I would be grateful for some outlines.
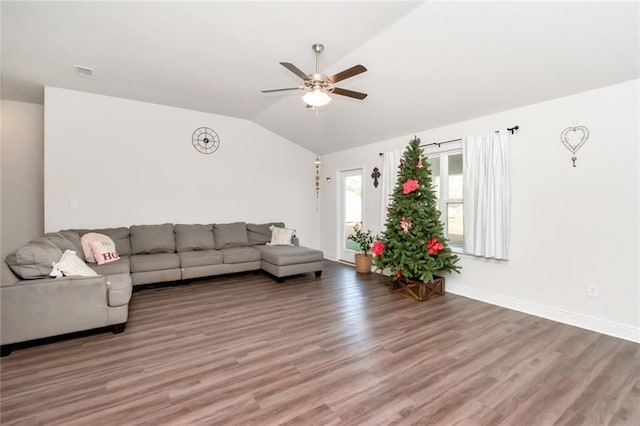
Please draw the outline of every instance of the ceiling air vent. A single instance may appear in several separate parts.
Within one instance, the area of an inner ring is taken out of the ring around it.
[[[86,67],[77,65],[74,65],[75,70],[77,76],[87,78],[94,78],[94,72],[93,68]]]

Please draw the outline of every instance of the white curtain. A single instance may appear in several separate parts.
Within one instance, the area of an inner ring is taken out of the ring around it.
[[[463,139],[463,170],[464,212],[463,216],[464,236],[464,252],[480,256],[499,259],[508,259],[510,226],[510,187],[509,144],[507,130],[483,135],[470,136]]]
[[[382,185],[381,198],[381,219],[380,226],[382,231],[384,231],[387,217],[387,207],[391,202],[391,197],[395,188],[398,173],[399,169],[398,169],[402,156],[402,151],[399,150],[384,152],[384,158],[383,162],[381,187]]]

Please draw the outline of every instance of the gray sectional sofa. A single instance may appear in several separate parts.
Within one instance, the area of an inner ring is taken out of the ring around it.
[[[187,224],[136,225],[129,227],[65,230],[55,233],[50,233],[29,243],[8,256],[2,267],[2,281],[0,286],[2,355],[8,355],[14,343],[96,328],[111,326],[115,334],[123,331],[128,317],[128,306],[133,286],[155,283],[178,281],[238,272],[264,270],[281,283],[288,276],[314,272],[318,278],[323,270],[323,255],[321,251],[299,246],[296,238],[292,239],[292,245],[269,245],[271,238],[270,226],[284,227],[284,223],[247,224],[243,222],[207,225]],[[76,277],[48,278],[52,262],[56,262],[66,248],[73,250],[85,261],[80,241],[82,236],[90,231],[109,236],[115,243],[120,259],[103,265],[87,264],[99,275],[95,277]]]

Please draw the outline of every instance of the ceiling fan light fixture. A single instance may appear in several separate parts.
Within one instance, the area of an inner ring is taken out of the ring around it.
[[[318,107],[323,106],[327,104],[331,101],[331,97],[320,88],[315,88],[303,95],[302,97],[303,101],[308,105],[314,107]]]

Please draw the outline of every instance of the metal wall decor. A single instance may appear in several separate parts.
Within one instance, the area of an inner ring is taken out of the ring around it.
[[[217,151],[220,145],[220,139],[215,131],[207,127],[200,127],[193,132],[192,137],[192,144],[197,151],[203,154],[211,154]]]
[[[372,172],[371,177],[373,180],[373,184],[375,188],[377,188],[379,184],[379,183],[378,179],[381,177],[381,174],[378,168],[376,167],[375,166]]]
[[[574,168],[576,164],[577,159],[576,154],[579,149],[585,144],[589,137],[589,130],[585,126],[577,125],[574,121],[574,126],[565,128],[561,133],[560,138],[562,143],[573,155],[571,159]]]
[[[319,204],[320,179],[319,172],[320,165],[323,163],[318,159],[318,156],[314,162],[314,163],[316,170],[315,181],[316,201],[316,211],[318,210]]]

